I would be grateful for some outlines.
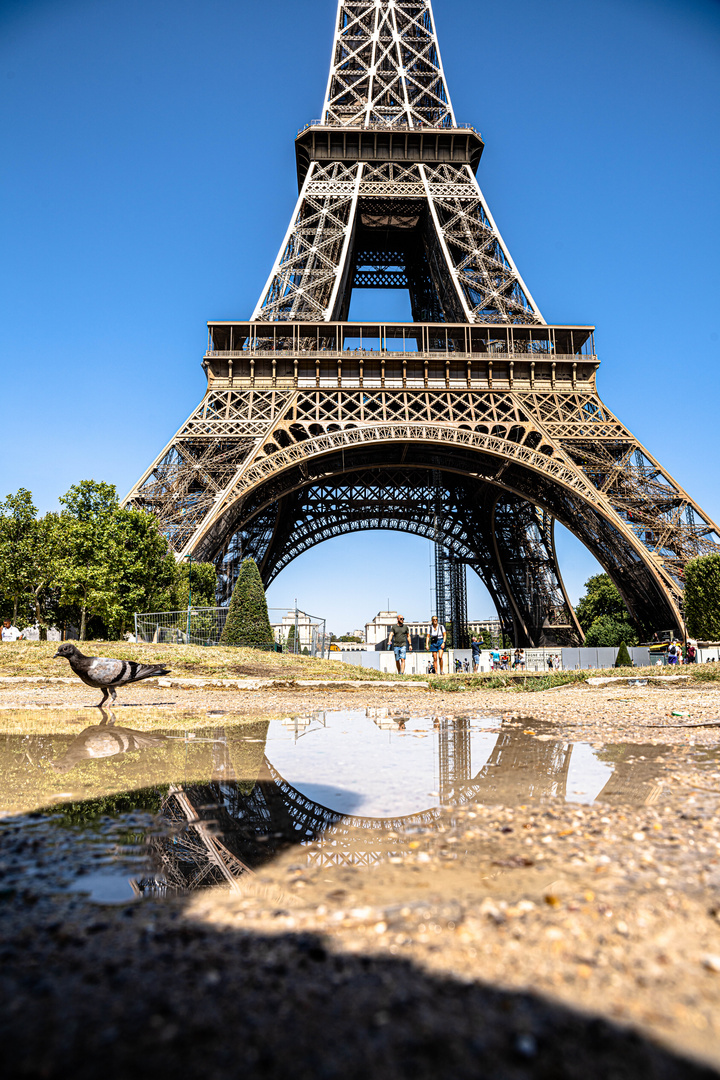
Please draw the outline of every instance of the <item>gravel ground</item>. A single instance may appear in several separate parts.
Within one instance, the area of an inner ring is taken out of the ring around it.
[[[364,688],[361,693],[348,690],[290,690],[240,692],[230,689],[213,688],[191,689],[166,689],[146,684],[122,688],[115,711],[118,716],[126,710],[148,708],[163,710],[163,716],[196,714],[206,716],[208,710],[221,709],[244,715],[311,712],[318,709],[358,708],[373,706],[431,714],[486,713],[507,716],[529,716],[552,723],[561,731],[567,729],[575,739],[585,737],[581,732],[619,733],[622,738],[633,738],[639,730],[656,728],[665,741],[668,728],[694,723],[720,722],[720,684],[694,685],[630,687],[619,685],[597,688],[573,685],[532,693],[497,690],[452,692],[430,691],[426,692]],[[5,709],[59,709],[92,708],[99,693],[81,685],[21,684],[0,687],[0,722]],[[690,737],[715,741],[718,733],[695,731]],[[689,713],[689,716],[674,717],[672,712]]]
[[[720,1063],[720,826],[716,810],[720,786],[719,727],[711,726],[720,716],[720,690],[688,688],[565,689],[525,695],[494,692],[414,695],[340,692],[248,694],[127,688],[117,723],[150,724],[143,706],[155,708],[163,721],[196,716],[206,724],[208,710],[267,715],[370,706],[445,716],[481,713],[523,719],[529,733],[599,743],[635,743],[641,768],[609,804],[471,805],[447,810],[432,830],[419,827],[394,839],[394,854],[346,866],[328,847],[291,849],[240,881],[232,893],[218,889],[160,902],[106,908],[52,888],[54,824],[29,816],[4,825],[1,854],[3,874],[0,982],[6,1007],[0,1016],[0,1043],[7,1076],[122,1077],[175,1069],[184,1076],[446,1078],[676,1078],[717,1076]],[[21,710],[82,709],[91,691],[41,685],[0,690],[0,722],[21,724]]]

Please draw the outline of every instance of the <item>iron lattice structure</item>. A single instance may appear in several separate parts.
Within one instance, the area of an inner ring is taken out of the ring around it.
[[[481,575],[496,602],[504,631],[520,645],[579,644],[583,637],[565,593],[555,555],[553,524],[556,518],[582,540],[612,577],[641,629],[682,629],[683,569],[690,558],[719,549],[718,528],[598,398],[593,326],[547,326],[498,231],[475,177],[484,143],[473,127],[457,125],[446,84],[429,0],[340,0],[322,119],[304,127],[295,139],[299,195],[288,230],[250,321],[211,323],[204,365],[209,383],[203,400],[128,495],[126,503],[155,512],[177,555],[216,561],[227,598],[238,558],[255,554],[266,584],[296,554],[330,536],[361,528],[397,528],[427,536]],[[403,288],[409,293],[413,323],[348,323],[352,290],[366,288]],[[442,512],[432,525],[437,491],[431,477],[440,476]]]

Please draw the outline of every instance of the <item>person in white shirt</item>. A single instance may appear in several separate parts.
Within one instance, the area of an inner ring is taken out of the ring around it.
[[[4,619],[1,634],[2,642],[13,642],[18,640],[22,640],[24,636],[18,628],[11,624],[10,619]]]

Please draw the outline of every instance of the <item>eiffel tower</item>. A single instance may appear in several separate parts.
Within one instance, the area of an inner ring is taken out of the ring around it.
[[[505,632],[519,645],[578,644],[583,637],[558,569],[553,528],[557,519],[585,544],[615,582],[640,630],[682,629],[683,571],[689,558],[720,549],[717,527],[598,397],[594,326],[547,325],[502,238],[475,177],[485,144],[473,126],[457,124],[443,71],[430,0],[339,0],[328,82],[321,119],[307,124],[295,138],[299,195],[286,235],[250,320],[208,323],[207,389],[202,401],[130,492],[125,503],[154,513],[177,556],[216,562],[223,598],[229,595],[240,558],[254,556],[266,586],[297,554],[330,537],[361,529],[398,529],[433,539],[451,561],[475,569],[492,596]],[[353,288],[407,289],[413,322],[348,322]]]

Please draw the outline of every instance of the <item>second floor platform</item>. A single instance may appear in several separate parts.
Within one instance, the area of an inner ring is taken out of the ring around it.
[[[464,388],[571,389],[593,386],[599,363],[594,351],[594,327],[503,324],[472,324],[308,322],[227,322],[208,322],[208,346],[203,362],[210,384],[268,387],[380,387],[419,389]]]

